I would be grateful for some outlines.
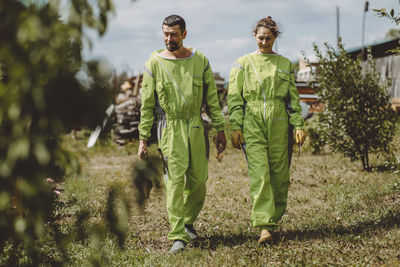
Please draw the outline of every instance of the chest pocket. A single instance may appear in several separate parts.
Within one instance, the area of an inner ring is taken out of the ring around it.
[[[202,77],[198,76],[193,76],[193,85],[196,86],[197,86],[202,88],[203,86],[203,81]]]
[[[283,97],[286,96],[288,91],[291,79],[291,73],[281,70],[278,69],[278,79],[276,80],[277,96]]]
[[[194,76],[193,77],[193,94],[195,98],[194,99],[196,100],[200,98],[202,98],[203,86],[203,80],[201,76],[196,76],[198,75]]]
[[[167,82],[169,81],[165,82],[157,82],[156,87],[156,91],[158,98],[159,102],[161,106],[164,110],[166,112],[170,111],[169,108],[169,102],[172,101],[172,94],[173,86],[172,82]]]

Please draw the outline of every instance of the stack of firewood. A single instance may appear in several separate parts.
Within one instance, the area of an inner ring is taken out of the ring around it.
[[[139,87],[141,82],[142,74],[137,76],[129,79],[121,85],[121,89],[115,100],[116,104],[115,112],[116,116],[115,135],[115,140],[117,144],[123,145],[132,140],[138,138],[139,134],[138,127],[140,120],[140,115],[141,101],[139,91]]]

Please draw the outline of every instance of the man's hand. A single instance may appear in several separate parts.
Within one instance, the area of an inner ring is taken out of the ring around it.
[[[216,141],[216,145],[218,153],[219,154],[223,152],[225,150],[226,146],[226,138],[224,132],[225,131],[219,131],[217,134]]]
[[[301,129],[302,130],[297,130],[295,131],[296,143],[299,144],[303,144],[305,140],[306,136],[306,132],[305,131]]]
[[[148,154],[148,152],[146,140],[140,140],[139,148],[138,151],[138,155],[141,160],[147,158]]]
[[[234,130],[233,130],[231,134],[231,141],[233,146],[238,149],[241,149],[241,144],[244,144],[244,139],[243,135],[242,130],[238,129]]]

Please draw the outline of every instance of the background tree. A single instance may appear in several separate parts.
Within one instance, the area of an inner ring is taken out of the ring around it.
[[[388,11],[384,8],[380,8],[382,9],[373,9],[374,11],[378,13],[378,15],[383,16],[381,17],[386,17],[388,18],[397,25],[399,25],[400,23],[400,15],[398,12],[397,15],[394,9],[392,9],[389,11]],[[400,4],[400,0],[398,0],[399,6]]]
[[[85,63],[82,59],[82,47],[87,39],[84,34],[85,29],[95,30],[100,36],[105,33],[109,16],[114,9],[110,0],[72,0],[68,2],[55,0],[43,1],[24,1],[0,0],[0,16],[2,21],[0,25],[0,60],[1,64],[0,97],[0,250],[9,254],[6,265],[13,266],[27,264],[35,266],[39,264],[40,248],[37,244],[37,238],[49,230],[45,225],[51,220],[55,199],[51,184],[45,181],[47,177],[60,178],[71,165],[74,157],[61,146],[61,136],[74,127],[95,125],[101,120],[105,109],[111,102],[111,92],[107,75],[102,75],[102,65],[95,62]],[[66,20],[60,20],[60,2],[70,4]],[[60,244],[63,239],[55,239]]]
[[[385,38],[391,38],[389,39],[396,38],[400,38],[400,29],[391,29],[385,34]]]
[[[348,56],[341,42],[339,42],[339,52],[325,42],[326,53],[324,56],[318,46],[314,44],[314,50],[319,61],[318,74],[314,73],[318,87],[314,87],[325,105],[323,111],[318,115],[319,129],[319,135],[324,137],[325,142],[331,146],[334,151],[340,152],[354,160],[361,159],[364,170],[370,170],[369,153],[383,153],[390,156],[390,144],[394,136],[396,116],[389,103],[389,81],[381,82],[375,68],[375,64],[369,51],[367,61],[362,63],[361,56],[354,60]]]

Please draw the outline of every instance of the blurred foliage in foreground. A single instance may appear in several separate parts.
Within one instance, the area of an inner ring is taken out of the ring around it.
[[[136,197],[135,201],[143,208],[145,201],[149,198],[151,190],[153,189],[153,186],[156,190],[161,188],[162,182],[160,178],[161,176],[160,170],[162,169],[162,163],[160,158],[152,156],[145,160],[139,160],[135,162],[132,166],[132,179],[133,185],[136,190]]]
[[[368,53],[368,60],[363,62],[360,56],[355,60],[348,56],[341,42],[339,42],[339,52],[331,46],[325,43],[326,52],[325,56],[318,46],[314,45],[314,50],[319,62],[318,68],[314,73],[318,87],[314,87],[324,103],[324,109],[318,116],[318,121],[316,129],[310,133],[311,138],[316,140],[314,151],[318,153],[318,147],[328,143],[334,151],[341,152],[352,160],[361,160],[364,170],[370,171],[369,154],[374,153],[383,154],[389,158],[393,156],[391,145],[396,127],[396,114],[391,108],[389,97],[390,81],[381,81],[375,67],[375,63],[369,50]]]
[[[0,0],[0,39],[0,218],[0,249],[8,255],[5,264],[11,266],[28,264],[37,265],[40,260],[40,251],[37,239],[48,231],[48,223],[51,222],[56,198],[50,183],[46,182],[46,177],[60,178],[74,161],[70,153],[61,147],[59,138],[62,134],[76,127],[86,126],[91,127],[101,121],[105,108],[111,103],[109,75],[104,69],[104,64],[97,62],[84,62],[81,53],[86,29],[94,30],[100,35],[105,33],[109,16],[114,9],[110,0],[74,0],[62,3],[68,5],[67,19],[60,20],[60,1],[50,0],[44,4],[36,5],[34,1],[24,1]],[[55,241],[61,248],[66,240],[56,236]]]

